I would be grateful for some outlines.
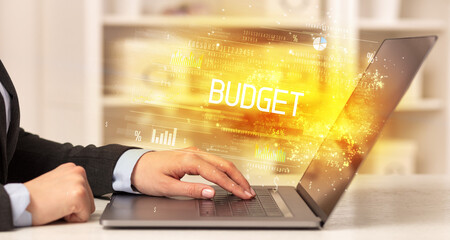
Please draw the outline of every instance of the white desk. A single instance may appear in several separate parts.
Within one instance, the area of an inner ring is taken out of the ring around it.
[[[21,240],[34,239],[56,240],[87,239],[104,240],[159,239],[211,239],[215,240],[222,239],[261,239],[347,239],[450,239],[450,177],[438,176],[367,176],[361,175],[356,177],[351,186],[322,230],[166,230],[141,229],[137,230],[119,230],[103,229],[98,221],[108,201],[96,199],[97,209],[88,223],[76,224],[68,224],[62,221],[47,226],[23,228],[0,234],[0,240],[14,239]]]

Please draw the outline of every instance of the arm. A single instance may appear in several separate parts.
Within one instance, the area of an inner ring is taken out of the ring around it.
[[[69,222],[84,222],[88,220],[90,215],[95,211],[95,207],[92,192],[87,181],[85,169],[72,163],[66,163],[24,184],[14,184],[0,185],[0,231],[12,230],[14,226],[42,225],[56,220],[62,218]]]
[[[131,147],[113,144],[101,147],[97,147],[93,145],[84,146],[74,146],[69,143],[62,144],[43,139],[36,135],[28,133],[21,129],[19,135],[17,146],[12,160],[9,167],[8,176],[8,182],[26,182],[54,169],[63,163],[72,162],[85,169],[88,181],[95,196],[100,196],[113,191],[112,186],[113,172],[117,161],[121,155]]]
[[[244,199],[247,199],[255,196],[255,192],[250,186],[247,181],[233,164],[217,156],[201,151],[194,147],[189,148],[155,152],[143,149],[134,149],[126,151],[119,159],[114,170],[113,187],[114,191],[122,191],[130,193],[142,193],[157,196],[185,196],[208,199],[214,197],[215,193],[213,188],[204,184],[183,182],[179,180],[186,174],[200,175],[210,181],[217,184],[232,193]]]
[[[113,174],[118,160],[124,153],[132,148],[119,145],[110,145],[102,147],[97,147],[90,145],[86,147],[55,143],[25,132],[21,129],[16,150],[10,165],[8,182],[24,182],[30,194],[30,203],[27,209],[32,215],[32,225],[41,225],[63,217],[70,222],[78,222],[87,221],[94,210],[92,191],[97,197],[112,191]],[[248,199],[256,195],[245,179],[232,163],[221,158],[201,151],[195,148],[189,148],[170,151],[152,152],[137,155],[139,159],[130,158],[134,163],[128,166],[126,178],[138,191],[148,195],[163,196],[187,196],[206,199],[214,196],[214,189],[205,184],[181,182],[180,179],[186,174],[193,174],[200,175],[212,182],[216,183],[225,189],[244,199]]]
[[[40,225],[50,222],[62,217],[70,222],[86,221],[94,209],[92,195],[91,184],[95,194],[99,196],[113,191],[111,184],[113,169],[120,155],[131,148],[119,145],[110,145],[102,147],[97,147],[90,145],[85,147],[72,145],[68,143],[62,144],[46,140],[20,129],[17,145],[14,155],[9,167],[7,182],[27,182],[21,185],[25,189],[30,191],[15,191],[6,188],[17,184],[8,184],[0,187],[0,230],[10,230],[15,226]],[[26,205],[16,203],[26,201]],[[28,219],[21,218],[24,213]],[[23,196],[23,192],[28,192],[27,196]],[[74,162],[71,164],[62,164],[68,162]],[[67,196],[73,196],[68,201]],[[83,167],[76,167],[75,164]]]
[[[249,199],[255,196],[255,192],[244,177],[235,166],[234,164],[222,158],[200,150],[194,147],[183,149],[178,149],[166,151],[148,152],[141,156],[135,166],[131,176],[131,183],[138,191],[148,195],[159,196],[187,196],[197,198],[209,199],[215,196],[214,189],[209,185],[198,183],[191,183],[180,181],[185,174],[194,175],[199,175],[208,180],[219,185],[226,190],[243,199]]]

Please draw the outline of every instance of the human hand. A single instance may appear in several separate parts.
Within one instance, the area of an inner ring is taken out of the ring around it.
[[[84,168],[71,163],[67,163],[59,166],[53,170],[46,173],[34,179],[29,181],[24,184],[27,188],[30,194],[30,203],[26,209],[32,214],[32,225],[41,225],[63,218],[68,222],[86,222],[89,218],[90,214],[95,211],[95,207],[92,192],[88,183]]]
[[[186,196],[196,198],[211,199],[215,194],[214,189],[206,184],[196,183],[190,183],[179,181],[185,174],[194,175],[199,175],[212,182],[217,184],[226,190],[243,199],[249,199],[255,196],[255,192],[244,177],[234,165],[234,164],[219,157],[199,150],[196,148],[193,147],[189,148],[166,151],[150,152],[143,155],[138,161],[132,173],[131,180],[132,185],[139,191],[145,194],[156,196],[164,196],[168,197],[175,196]]]

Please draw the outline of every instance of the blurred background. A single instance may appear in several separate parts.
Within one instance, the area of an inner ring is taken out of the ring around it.
[[[335,20],[352,36],[381,43],[384,38],[426,35],[439,35],[439,41],[419,72],[410,89],[386,126],[377,144],[362,167],[361,173],[386,175],[391,174],[450,174],[450,48],[449,44],[450,18],[450,1],[444,0],[272,0],[223,0],[217,1],[195,0],[83,0],[79,1],[61,0],[0,0],[0,57],[7,69],[18,91],[21,110],[21,126],[27,130],[52,140],[86,145],[92,143],[100,145],[112,142],[130,144],[129,140],[111,137],[108,133],[111,118],[122,115],[130,104],[114,88],[114,80],[109,78],[106,70],[110,68],[106,59],[117,54],[117,42],[135,38],[136,28],[156,29],[188,26],[193,27],[215,26],[230,29],[243,29],[263,26],[301,31],[309,26],[326,23],[332,25]],[[120,50],[121,54],[127,54],[125,47]]]

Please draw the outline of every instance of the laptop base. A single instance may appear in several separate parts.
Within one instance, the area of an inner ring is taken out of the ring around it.
[[[216,214],[220,211],[223,211],[224,197],[220,200],[205,200],[186,198],[175,198],[155,197],[142,195],[126,194],[114,194],[111,201],[107,206],[99,222],[105,227],[112,228],[120,227],[121,228],[237,228],[244,229],[257,228],[264,229],[268,228],[275,229],[316,229],[321,227],[321,220],[310,209],[297,193],[294,187],[286,186],[281,186],[276,189],[274,186],[252,186],[257,193],[260,199],[267,198],[267,194],[259,196],[260,192],[268,192],[275,202],[279,209],[280,214],[270,206],[263,210],[268,214],[263,217],[256,209],[254,203],[249,204],[249,200],[237,200],[229,196],[225,200],[230,208],[237,208],[245,204],[249,205],[251,210],[246,210],[247,214],[243,214],[242,210],[231,213],[225,210],[225,214]],[[220,193],[222,189],[215,186],[216,193]],[[220,201],[221,205],[216,205],[213,208],[214,201]]]

